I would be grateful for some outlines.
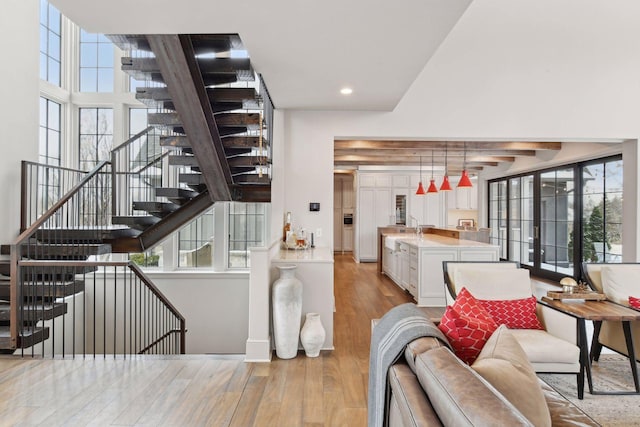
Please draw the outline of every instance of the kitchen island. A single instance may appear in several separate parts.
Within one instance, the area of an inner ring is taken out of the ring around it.
[[[412,294],[416,301],[418,306],[446,306],[442,261],[499,261],[499,246],[470,240],[464,240],[432,234],[424,234],[420,236],[403,233],[384,234],[384,244],[382,252],[382,271],[399,286]]]

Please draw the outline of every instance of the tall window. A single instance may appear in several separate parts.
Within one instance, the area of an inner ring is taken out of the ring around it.
[[[245,268],[250,267],[249,258],[249,248],[256,246],[265,246],[265,237],[266,205],[259,203],[231,203],[229,213],[229,257],[228,266],[232,268]]]
[[[179,233],[179,256],[178,267],[212,267],[213,263],[214,220],[215,208],[212,208],[181,229]]]
[[[568,275],[579,276],[581,261],[598,262],[622,262],[622,210],[623,162],[620,156],[609,158],[575,164],[537,172],[527,175],[503,178],[489,183],[489,225],[491,229],[491,242],[501,246],[501,257],[530,266],[534,274],[555,279]]]
[[[45,0],[40,0],[40,78],[57,86],[61,86],[61,15],[59,11]]]
[[[500,258],[507,258],[507,180],[501,180],[489,184],[490,206],[489,213],[490,243],[500,247]]]
[[[39,162],[50,165],[61,166],[61,161],[61,105],[42,96],[40,99],[39,148]]]
[[[94,34],[81,30],[80,41],[80,92],[113,92],[114,86],[114,45],[102,34]]]
[[[109,160],[113,142],[113,110],[109,108],[80,108],[80,142],[79,151],[80,157],[79,167],[83,170],[90,170],[100,161],[105,160]]]
[[[608,161],[602,161],[586,165],[582,171],[582,180],[583,190],[582,203],[583,207],[582,224],[583,251],[582,256],[583,261],[596,262],[621,262],[622,252],[622,199],[623,175],[622,160],[617,159]]]

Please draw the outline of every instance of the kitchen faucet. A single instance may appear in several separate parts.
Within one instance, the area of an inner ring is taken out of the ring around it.
[[[418,221],[414,216],[410,215],[410,219],[412,219],[415,221],[416,227],[416,233],[417,237],[421,238],[422,236],[422,231],[421,226],[420,226]]]

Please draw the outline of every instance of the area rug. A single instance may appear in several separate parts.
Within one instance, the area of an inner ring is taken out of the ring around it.
[[[577,399],[576,375],[544,374],[538,376],[603,426],[614,426],[618,427],[625,426],[640,426],[640,395],[591,395],[588,391],[585,377],[585,391],[583,400]],[[615,354],[603,354],[598,362],[594,362],[592,366],[592,377],[595,391],[614,391],[625,390],[630,391],[634,390],[631,370],[628,358]]]

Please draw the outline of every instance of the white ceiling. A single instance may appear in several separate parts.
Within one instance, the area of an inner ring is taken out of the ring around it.
[[[277,108],[284,109],[341,110],[371,110],[392,111],[396,105],[465,11],[472,0],[402,0],[394,2],[387,0],[282,0],[268,1],[252,0],[230,1],[200,0],[120,0],[98,1],[74,0],[49,0],[68,17],[88,31],[112,34],[239,33],[256,69],[262,75]],[[343,96],[338,92],[344,85],[353,88],[353,95]]]

